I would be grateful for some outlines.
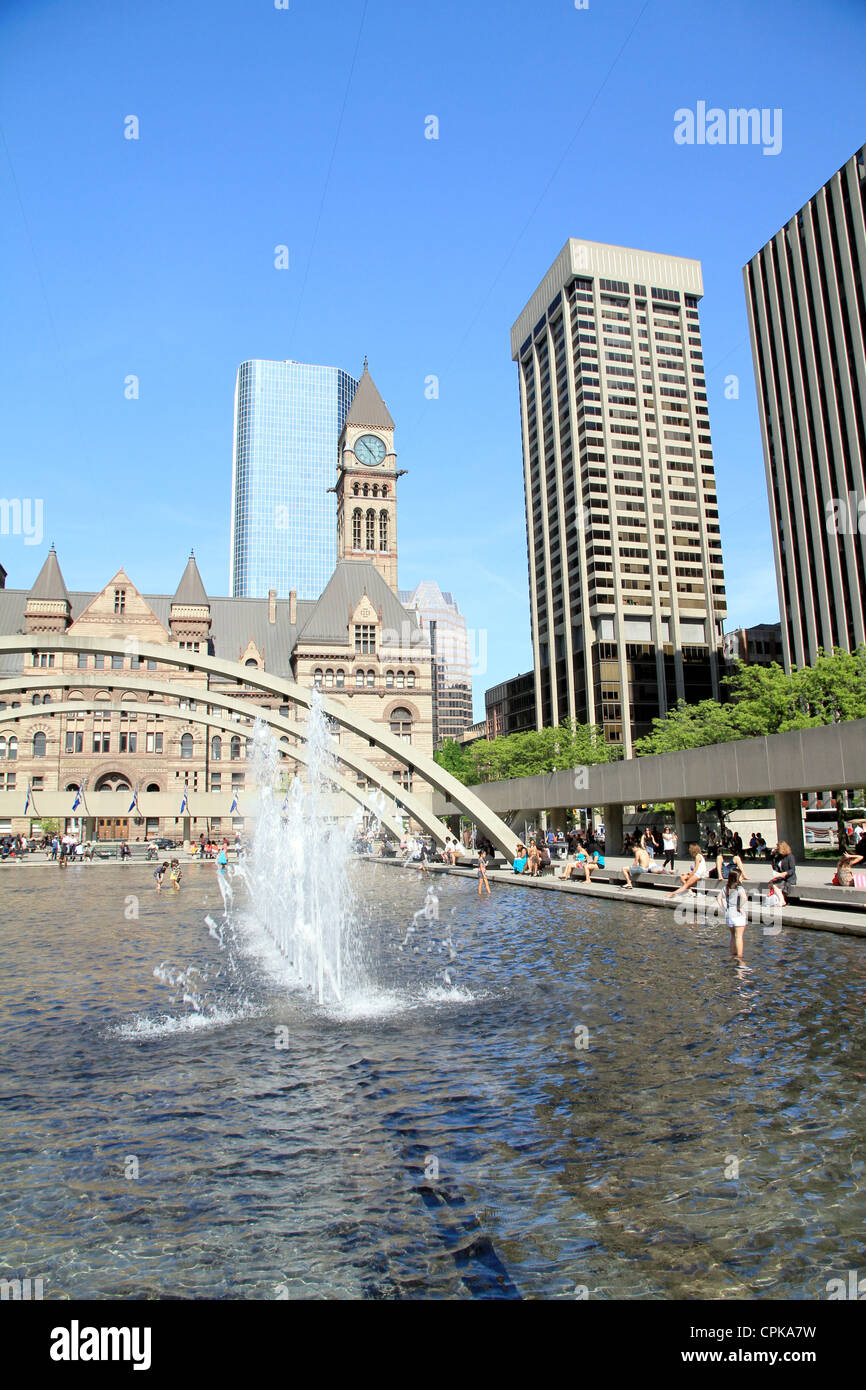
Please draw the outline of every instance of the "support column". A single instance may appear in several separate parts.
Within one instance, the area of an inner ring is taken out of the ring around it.
[[[776,792],[774,796],[778,841],[785,841],[789,844],[798,864],[803,864],[805,857],[805,849],[800,794],[796,792]]]
[[[602,812],[605,830],[605,855],[621,855],[623,838],[623,806],[619,804],[609,804],[602,807]]]
[[[675,799],[674,804],[674,811],[676,830],[678,837],[678,855],[688,857],[688,844],[699,841],[699,830],[696,803],[695,799]]]

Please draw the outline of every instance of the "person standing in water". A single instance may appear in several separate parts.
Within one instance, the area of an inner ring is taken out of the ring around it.
[[[179,891],[182,876],[182,872],[178,861],[176,859],[171,861],[170,875],[169,876],[172,887],[175,891]]]
[[[491,895],[491,891],[487,873],[487,854],[482,850],[479,855],[478,868],[478,895],[482,896],[482,889],[486,888],[487,895]]]
[[[161,892],[161,890],[165,874],[169,867],[168,861],[164,861],[154,872],[154,876],[157,892]]]
[[[742,886],[742,876],[739,869],[732,867],[728,875],[724,891],[720,891],[717,896],[719,902],[725,912],[725,921],[730,931],[730,954],[737,959],[743,959],[744,930],[748,922],[748,900],[746,891]]]

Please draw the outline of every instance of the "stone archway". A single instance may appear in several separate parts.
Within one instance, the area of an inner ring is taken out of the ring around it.
[[[509,858],[515,854],[517,840],[511,829],[474,794],[431,758],[389,734],[379,725],[354,713],[349,707],[323,695],[322,710],[344,728],[366,739],[446,796],[474,821]],[[149,660],[230,681],[275,696],[309,711],[314,695],[295,682],[224,660],[168,646],[140,643],[137,649],[138,660]],[[116,639],[48,634],[0,637],[0,653],[16,653],[34,650],[99,653],[120,656],[129,655],[125,642]],[[411,793],[403,792],[401,799],[408,813],[426,827],[441,844],[448,831]],[[110,677],[103,673],[101,683],[119,689],[155,689],[156,683],[125,679],[124,672],[112,670]],[[81,671],[67,672],[54,668],[43,686],[85,685]],[[31,677],[0,683],[0,688],[27,690],[39,689],[39,679]],[[380,770],[367,763],[366,776],[387,795],[386,778]],[[266,715],[253,701],[233,701],[251,720]],[[223,704],[228,698],[209,688],[205,695],[209,704]],[[170,688],[170,698],[177,699],[178,691]],[[337,755],[344,759],[346,749]]]

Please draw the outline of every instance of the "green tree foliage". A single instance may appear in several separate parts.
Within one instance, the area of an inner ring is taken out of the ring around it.
[[[505,736],[491,740],[479,740],[465,748],[448,739],[435,755],[436,761],[465,784],[471,784],[520,777],[609,761],[619,756],[620,751],[605,742],[601,728],[568,720],[556,727]]]
[[[861,646],[852,654],[837,648],[832,654],[820,653],[813,667],[795,668],[788,676],[776,662],[767,667],[740,663],[724,682],[730,690],[729,702],[721,705],[710,699],[691,706],[682,701],[664,717],[654,719],[652,732],[634,743],[638,756],[674,751],[866,717],[866,647]]]

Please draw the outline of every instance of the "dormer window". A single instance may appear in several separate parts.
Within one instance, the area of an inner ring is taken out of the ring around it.
[[[356,652],[368,654],[375,654],[375,642],[376,630],[374,624],[356,624],[354,632],[354,644]]]
[[[116,588],[114,591],[114,614],[123,614],[125,611],[125,588]]]

